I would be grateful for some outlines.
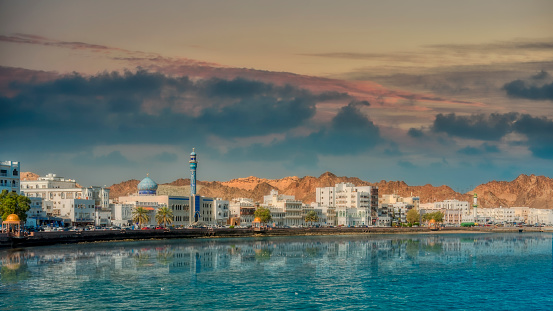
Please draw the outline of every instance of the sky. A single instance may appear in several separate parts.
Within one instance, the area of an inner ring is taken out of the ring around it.
[[[464,193],[490,180],[511,180],[524,173],[553,177],[553,1],[476,1],[410,0],[374,1],[265,1],[261,0],[199,1],[0,1],[0,160],[21,161],[21,170],[76,179],[81,185],[109,185],[131,179],[142,179],[147,173],[160,184],[189,176],[188,156],[194,147],[198,155],[198,179],[211,181],[253,176],[264,178],[319,176],[328,170],[339,176],[350,176],[373,182],[401,179],[411,185],[444,184]]]

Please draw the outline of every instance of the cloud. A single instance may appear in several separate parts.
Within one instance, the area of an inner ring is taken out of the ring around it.
[[[548,119],[545,117],[533,117],[524,113],[517,121],[514,125],[514,128],[516,132],[526,135],[528,139],[529,149],[535,157],[546,159],[553,159],[553,120]]]
[[[409,61],[409,62],[420,58],[417,54],[401,53],[365,53],[343,52],[338,52],[334,53],[324,53],[302,54],[297,54],[303,56],[318,57],[338,59],[363,60],[382,60],[397,61],[404,62]]]
[[[288,132],[303,124],[315,115],[317,102],[326,98],[346,97],[338,93],[317,94],[291,86],[277,86],[268,83],[238,79],[223,81],[217,78],[193,81],[187,77],[169,77],[162,74],[138,70],[137,72],[103,73],[88,77],[76,73],[47,81],[21,82],[10,86],[10,92],[17,94],[13,96],[0,95],[0,101],[5,119],[0,125],[0,135],[25,148],[32,148],[7,133],[15,131],[35,142],[34,148],[43,148],[47,150],[56,150],[86,148],[98,144],[152,143],[156,144],[203,141],[211,135],[227,139]],[[356,116],[351,113],[342,113],[346,123]],[[359,126],[369,126],[373,124],[358,124],[364,120],[355,119]],[[361,103],[357,103],[349,109],[354,109]]]
[[[515,80],[504,85],[503,88],[507,93],[511,97],[517,98],[521,98],[533,100],[553,100],[553,82],[549,84],[544,84],[540,86],[532,85],[528,85],[525,81],[519,80]]]
[[[467,155],[473,156],[474,155],[483,155],[489,153],[498,153],[499,151],[498,147],[494,145],[491,145],[487,143],[485,143],[478,147],[476,147],[468,146],[457,151],[457,153]]]
[[[288,159],[294,159],[294,165],[305,164],[305,159],[320,155],[331,155],[335,156],[354,155],[370,150],[383,141],[378,127],[361,111],[360,107],[366,107],[370,104],[366,102],[352,101],[347,105],[342,107],[326,127],[305,136],[297,136],[287,135],[281,140],[275,140],[268,144],[256,143],[246,147],[232,149],[225,155],[236,161],[262,160],[267,161],[280,161]]]
[[[425,45],[424,47],[433,49],[459,51],[501,51],[512,50],[516,51],[525,50],[544,50],[546,51],[553,50],[553,42],[549,39],[537,40],[525,39],[523,40],[499,41],[490,43],[472,44],[445,44]]]
[[[5,42],[19,44],[28,44],[62,48],[76,50],[87,51],[107,55],[113,59],[132,61],[154,61],[167,62],[174,61],[174,59],[162,57],[161,55],[154,53],[148,53],[139,51],[135,51],[102,45],[75,41],[65,41],[29,34],[16,33],[11,35],[0,35],[0,42]],[[178,59],[181,64],[189,64],[199,65],[220,66],[217,64],[204,62],[183,58]]]
[[[410,128],[407,133],[410,137],[415,138],[420,138],[425,136],[423,131],[419,129],[411,128]]]
[[[457,116],[453,114],[446,115],[438,114],[432,128],[433,132],[443,132],[450,136],[455,137],[488,141],[498,141],[510,132],[526,135],[527,139],[526,145],[535,157],[547,159],[553,159],[553,120],[543,117],[534,117],[530,115],[511,112],[504,114],[492,114],[488,115],[480,114],[476,114],[469,116]],[[498,152],[497,146],[484,143],[478,150],[473,147],[469,147],[459,150],[459,153],[472,155],[477,154]]]
[[[532,76],[531,75],[531,79],[536,80],[542,80],[550,78],[550,74],[547,72],[543,70],[542,70],[536,74]]]
[[[497,141],[512,130],[512,125],[518,115],[517,113],[513,113],[501,114],[493,113],[489,115],[479,114],[474,114],[470,116],[458,116],[454,113],[445,115],[443,114],[437,114],[431,130],[435,132],[442,132],[452,136],[473,139],[477,139],[491,141]]]

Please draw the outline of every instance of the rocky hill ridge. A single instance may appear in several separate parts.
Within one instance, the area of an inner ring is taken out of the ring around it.
[[[345,182],[352,183],[357,186],[379,186],[379,196],[385,194],[397,194],[404,197],[411,196],[419,196],[422,203],[455,199],[472,202],[472,193],[478,193],[480,207],[488,208],[501,206],[505,207],[526,206],[534,208],[553,209],[553,179],[543,176],[529,175],[521,175],[511,181],[492,181],[478,186],[472,191],[468,193],[458,193],[446,185],[436,186],[428,184],[421,186],[410,186],[403,181],[386,181],[372,182],[364,181],[356,177],[337,176],[330,172],[326,172],[318,177],[308,176],[302,177],[292,176],[279,179],[266,179],[253,176],[220,182],[216,181],[209,182],[197,181],[198,194],[206,196],[217,197],[228,200],[241,197],[252,198],[258,202],[263,202],[263,196],[269,194],[270,190],[275,189],[280,193],[294,196],[305,203],[315,202],[315,188],[333,186],[338,183]],[[190,179],[178,179],[173,182],[159,185],[158,194],[186,195],[190,193]],[[125,195],[136,193],[139,181],[134,179],[111,185],[110,195],[112,199]]]
[[[315,202],[315,187],[329,187],[341,182],[348,182],[360,186],[379,186],[379,195],[388,194],[398,194],[402,196],[420,196],[420,203],[424,203],[454,199],[462,200],[471,202],[473,193],[478,193],[480,206],[485,208],[501,206],[505,207],[524,206],[536,208],[553,208],[553,179],[544,176],[526,175],[521,175],[512,181],[492,181],[478,186],[472,191],[468,193],[458,193],[446,185],[436,186],[429,184],[421,186],[410,186],[403,181],[382,181],[373,183],[362,180],[356,177],[339,177],[330,172],[326,172],[318,177],[309,176],[301,177],[293,176],[280,179],[266,179],[253,176],[234,179],[228,181],[198,182],[198,193],[205,196],[218,197],[228,200],[241,197],[253,198],[256,202],[262,202],[263,196],[268,194],[273,188],[284,194],[293,195],[298,199],[306,203]],[[137,180],[132,180],[113,185],[110,196],[114,198],[124,194],[136,193]],[[188,188],[185,193],[189,193],[190,179],[179,179],[171,183],[159,185],[159,191],[168,194],[164,189],[165,185],[170,186],[177,186]]]

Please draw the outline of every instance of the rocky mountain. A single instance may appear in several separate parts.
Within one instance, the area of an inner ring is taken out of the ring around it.
[[[39,175],[31,172],[21,172],[20,176],[20,180],[23,181],[34,181],[38,179]]]
[[[493,181],[477,186],[474,191],[479,195],[479,200],[483,206],[490,207],[497,207],[501,206],[506,207],[525,206],[535,208],[553,209],[553,179],[544,176],[526,175],[519,175],[516,179],[510,182],[502,181]]]
[[[473,193],[476,192],[479,196],[479,205],[484,208],[501,206],[505,207],[526,206],[537,208],[553,208],[553,179],[543,176],[532,176],[521,175],[512,181],[493,181],[477,186],[472,192],[464,194],[457,192],[445,185],[435,187],[429,184],[422,186],[410,186],[402,181],[382,181],[374,183],[368,182],[355,177],[339,177],[329,172],[327,172],[318,177],[307,176],[300,178],[295,176],[278,179],[265,179],[252,176],[221,182],[216,181],[210,182],[199,181],[197,186],[199,195],[218,197],[228,200],[240,197],[252,198],[258,202],[263,202],[263,196],[268,194],[273,188],[284,194],[293,195],[298,199],[306,203],[315,202],[315,188],[331,186],[341,182],[349,182],[359,186],[379,186],[379,195],[386,194],[398,194],[402,196],[420,196],[420,203],[425,203],[450,199],[457,199],[471,202]],[[179,179],[171,183],[159,185],[158,194],[188,195],[190,191],[190,179]],[[111,186],[110,198],[116,198],[120,196],[135,193],[138,180],[130,180]]]

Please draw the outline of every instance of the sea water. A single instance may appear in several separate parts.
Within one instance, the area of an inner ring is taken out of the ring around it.
[[[463,234],[376,235],[366,236],[312,236],[251,238],[159,240],[61,245],[0,251],[0,310],[282,310],[553,310],[553,280],[552,233],[481,234]]]

